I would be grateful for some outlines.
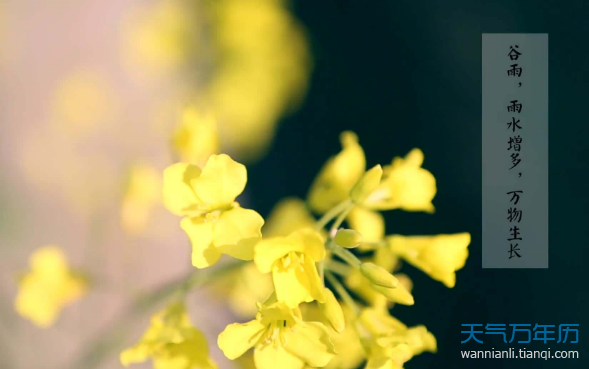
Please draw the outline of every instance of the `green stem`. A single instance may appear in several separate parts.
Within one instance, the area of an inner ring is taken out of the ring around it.
[[[126,332],[132,325],[135,319],[145,314],[167,299],[171,298],[176,292],[181,296],[185,296],[190,289],[200,286],[219,277],[225,273],[243,264],[242,261],[235,260],[210,270],[204,270],[192,271],[183,277],[166,283],[155,290],[137,298],[118,316],[108,328],[104,330],[91,342],[83,346],[88,348],[78,356],[68,368],[91,369],[98,367],[106,358],[111,356],[116,350],[121,350],[121,346],[125,343]]]
[[[330,233],[332,234],[333,231],[338,229],[345,219],[351,210],[354,208],[355,204],[351,202],[350,202],[347,207],[343,210],[332,225]]]
[[[334,242],[330,241],[327,244],[327,248],[351,266],[355,268],[355,269],[359,269],[362,262],[352,253],[348,250],[337,245]]]
[[[343,286],[333,275],[333,274],[328,271],[326,271],[325,275],[327,279],[338,294],[342,299],[354,313],[357,317],[360,313],[360,310],[356,303]]]
[[[343,201],[331,209],[320,218],[317,222],[315,226],[315,230],[320,230],[324,228],[331,220],[337,217],[341,213],[346,210],[346,209],[352,202],[351,198]]]
[[[352,269],[351,267],[346,264],[342,263],[333,260],[329,260],[326,264],[325,268],[331,272],[341,276],[347,276],[351,273]]]

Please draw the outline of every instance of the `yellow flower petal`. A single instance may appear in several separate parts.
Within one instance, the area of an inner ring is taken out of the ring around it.
[[[327,211],[342,201],[349,197],[350,190],[355,185],[365,172],[365,157],[363,149],[358,143],[358,138],[353,132],[348,131],[341,133],[340,138],[342,148],[341,152],[328,160],[313,183],[309,192],[308,201],[311,208],[316,211],[322,213]]]
[[[192,265],[198,268],[205,268],[215,264],[218,261],[222,254],[213,244],[213,223],[206,221],[202,218],[198,217],[192,218],[183,218],[181,222],[181,226],[188,236],[192,245]]]
[[[261,237],[261,229],[264,223],[263,219],[255,210],[244,209],[240,207],[234,207],[233,209],[222,212],[217,223],[215,221],[213,241],[218,250],[221,252],[242,260],[252,260],[254,255],[254,246]]]
[[[420,167],[423,161],[423,153],[418,149],[414,149],[403,158],[396,157],[391,165],[383,167],[384,173],[380,186],[365,200],[364,205],[370,208],[382,210],[397,209],[402,209],[408,211],[422,211],[433,213],[435,209],[431,202],[437,191],[435,178],[430,172]]]
[[[314,261],[320,261],[324,259],[326,253],[325,250],[324,242],[321,235],[317,232],[311,229],[306,228],[295,232],[288,236],[288,238],[292,239],[299,243],[303,244],[303,253],[310,257]]]
[[[254,250],[254,261],[259,270],[263,273],[270,272],[275,261],[284,256],[290,252],[295,252],[307,254],[313,261],[321,261],[325,256],[325,249],[322,238],[317,232],[307,229],[303,229],[295,232],[286,237],[275,237],[264,239],[257,243]]]
[[[195,107],[191,106],[184,109],[180,123],[174,132],[172,141],[173,147],[180,157],[182,161],[198,165],[202,165],[210,155],[215,154],[219,149],[219,139],[217,131],[217,126],[215,118],[210,114],[204,114],[199,111]]]
[[[225,154],[210,156],[199,177],[192,182],[197,195],[206,206],[218,209],[231,205],[237,196],[243,192],[247,181],[247,172],[246,167],[242,164],[238,163]]]
[[[274,369],[278,368],[283,369],[301,369],[305,367],[305,362],[296,356],[287,351],[281,346],[275,347],[271,344],[267,344],[265,345],[257,346],[254,351],[254,361],[257,369]]]
[[[228,325],[222,333],[218,337],[218,345],[225,355],[225,356],[231,360],[238,358],[251,348],[257,344],[265,327],[257,320],[253,320],[243,324],[236,323]]]
[[[360,207],[355,207],[349,214],[347,217],[347,221],[352,229],[356,230],[362,234],[364,242],[377,242],[383,239],[385,232],[385,224],[383,216],[378,212],[373,211]],[[363,247],[361,244],[361,250]]]
[[[120,361],[123,366],[128,367],[130,364],[144,362],[149,358],[149,352],[148,347],[142,345],[138,345],[131,348],[124,350],[120,355]]]
[[[344,314],[342,308],[333,293],[330,289],[325,288],[324,291],[325,299],[325,303],[318,303],[319,307],[323,314],[327,319],[331,326],[335,331],[339,333],[343,332],[346,327]]]
[[[315,264],[307,257],[301,266],[284,267],[279,263],[273,267],[273,278],[277,299],[286,303],[289,307],[294,308],[298,306],[301,302],[309,302],[316,300],[321,302],[325,301],[323,290]]]
[[[455,272],[463,267],[468,257],[468,247],[471,241],[471,237],[469,233],[457,233],[459,234],[428,236],[406,236],[394,235],[387,237],[391,250],[396,253],[409,263],[422,270],[434,279],[442,282],[448,287],[454,287],[456,280],[456,276]]]
[[[296,332],[288,331],[284,334],[288,345],[285,346],[286,350],[292,353],[302,360],[308,365],[312,367],[325,367],[335,355],[335,349],[329,338],[328,332],[323,324],[316,322],[299,322],[296,327]]]
[[[197,210],[198,201],[190,183],[201,175],[201,170],[196,166],[185,163],[178,163],[170,166],[164,170],[163,193],[163,201],[166,208],[175,215],[187,215]]]
[[[295,198],[285,198],[275,205],[267,219],[262,232],[265,237],[286,236],[298,230],[314,226],[315,220],[309,212],[305,204],[301,199]]]
[[[51,326],[63,308],[81,297],[87,291],[87,282],[81,277],[72,272],[69,268],[64,254],[57,246],[49,245],[36,250],[30,257],[30,264],[31,270],[24,275],[19,283],[19,290],[14,303],[15,309],[20,315],[30,320],[38,326],[44,328]]]

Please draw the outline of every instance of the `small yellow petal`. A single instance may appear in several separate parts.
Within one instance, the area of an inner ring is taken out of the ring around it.
[[[221,208],[229,206],[233,203],[237,196],[243,192],[247,181],[247,171],[244,165],[235,161],[225,154],[211,155],[202,170],[201,175],[193,181],[194,189],[197,195],[205,205],[214,208]]]
[[[267,218],[262,232],[265,237],[286,236],[298,230],[314,226],[315,220],[310,213],[305,204],[301,199],[295,198],[287,198],[280,201],[272,210],[270,214]]]
[[[469,233],[457,233],[459,234],[428,236],[407,236],[393,235],[386,238],[392,251],[396,253],[408,262],[426,273],[432,278],[442,282],[448,287],[454,287],[456,279],[455,272],[463,267],[468,257],[468,247],[471,241],[471,237]]]
[[[309,302],[316,300],[321,302],[325,299],[322,286],[314,262],[307,257],[302,265],[294,265],[286,268],[281,265],[275,265],[273,271],[273,278],[277,299],[284,302],[291,308],[295,308],[302,302]]]
[[[228,359],[233,360],[242,355],[257,344],[265,327],[257,320],[253,320],[243,324],[236,323],[228,325],[222,333],[218,337],[218,345]]]
[[[322,213],[327,211],[342,201],[349,197],[350,190],[355,185],[365,172],[365,155],[363,149],[358,143],[358,138],[353,132],[347,131],[341,134],[340,139],[342,147],[342,151],[328,160],[321,170],[311,187],[308,197],[308,201],[311,208],[315,211]]]
[[[343,311],[339,303],[331,290],[326,288],[324,291],[325,299],[325,303],[318,303],[319,306],[323,314],[327,319],[334,330],[339,333],[343,332],[346,326],[345,324],[345,320]]]
[[[360,207],[356,207],[347,215],[347,221],[351,228],[356,230],[362,234],[364,242],[377,242],[382,240],[385,234],[385,224],[383,216],[380,213]],[[364,248],[361,244],[361,249]]]
[[[271,344],[257,346],[254,351],[254,361],[257,369],[303,369],[305,365],[304,361],[289,352],[281,346],[275,347]]]
[[[335,349],[329,338],[329,335],[324,325],[317,322],[300,322],[296,326],[296,332],[287,331],[286,336],[287,345],[285,346],[286,350],[292,353],[298,357],[311,367],[321,367],[326,366],[335,355]]]
[[[213,223],[206,221],[200,217],[195,217],[193,218],[184,218],[181,222],[181,226],[188,236],[192,245],[192,265],[198,268],[205,268],[217,263],[222,254],[213,244]]]
[[[244,209],[240,207],[234,207],[233,209],[222,212],[218,220],[214,225],[214,243],[218,250],[221,252],[242,260],[252,260],[254,255],[254,246],[261,237],[261,229],[264,223],[263,219],[255,210]]]
[[[164,204],[169,211],[180,216],[189,214],[196,210],[198,202],[197,198],[191,186],[191,182],[200,176],[201,172],[200,167],[185,163],[178,163],[170,166],[164,170],[163,191],[163,200]]]

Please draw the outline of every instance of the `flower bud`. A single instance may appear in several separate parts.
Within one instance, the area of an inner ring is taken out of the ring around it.
[[[364,263],[360,266],[360,270],[364,277],[366,277],[372,284],[383,287],[388,288],[396,288],[398,284],[398,280],[390,273],[385,269],[375,264],[371,263]]]
[[[343,311],[332,291],[326,288],[324,290],[325,299],[325,303],[318,303],[320,309],[323,314],[327,319],[332,327],[336,332],[341,333],[345,328],[345,321]]]
[[[335,243],[340,246],[346,248],[353,248],[357,247],[362,243],[363,237],[358,231],[350,229],[340,229],[336,234],[334,238]]]
[[[380,293],[384,296],[390,301],[404,305],[414,305],[414,298],[410,292],[401,285],[396,288],[388,288],[372,284],[371,283],[371,287],[376,291]]]
[[[356,204],[360,204],[366,200],[376,189],[380,183],[383,171],[381,165],[376,165],[365,173],[359,181],[355,184],[350,193],[351,198]]]

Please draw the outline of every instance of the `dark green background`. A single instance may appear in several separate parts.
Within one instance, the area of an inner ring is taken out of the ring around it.
[[[248,188],[256,202],[253,206],[265,216],[277,200],[285,196],[305,196],[309,185],[325,159],[339,151],[338,133],[347,129],[355,130],[366,152],[369,165],[389,162],[393,156],[404,155],[415,146],[425,152],[424,166],[436,176],[438,185],[435,215],[394,211],[386,213],[387,233],[424,234],[471,232],[472,241],[468,263],[458,274],[457,287],[450,289],[407,266],[407,271],[414,278],[416,306],[395,308],[394,313],[409,325],[424,323],[438,338],[439,354],[422,354],[407,364],[406,368],[518,368],[522,367],[565,368],[587,367],[585,331],[589,304],[585,259],[589,225],[586,169],[589,154],[585,140],[589,134],[587,102],[589,82],[589,3],[582,1],[496,1],[492,3],[468,1],[299,1],[294,4],[295,11],[307,28],[312,40],[315,65],[310,91],[302,108],[283,122],[269,156],[250,169]],[[482,32],[536,32],[549,34],[549,68],[550,268],[545,270],[482,270],[481,262],[481,37]],[[540,350],[579,350],[581,358],[561,360],[472,360],[460,358],[460,350],[502,349],[500,336],[483,335],[483,346],[472,342],[462,345],[461,323],[481,323],[580,324],[580,344],[512,344],[507,347]]]

